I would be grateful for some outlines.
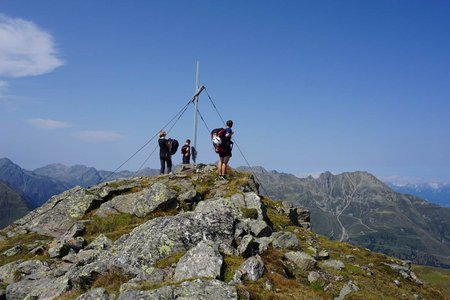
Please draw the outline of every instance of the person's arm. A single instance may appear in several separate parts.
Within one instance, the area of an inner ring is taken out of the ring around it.
[[[224,135],[228,138],[232,138],[231,137],[234,133],[231,128],[227,128],[226,130],[226,134]]]

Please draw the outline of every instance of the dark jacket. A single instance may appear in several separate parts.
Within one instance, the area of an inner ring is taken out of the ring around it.
[[[166,138],[160,138],[158,142],[159,143],[160,151],[160,158],[161,158],[165,159],[170,157],[169,149],[168,145],[167,140]]]

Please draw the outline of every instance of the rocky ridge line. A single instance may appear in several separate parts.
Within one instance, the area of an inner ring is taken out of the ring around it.
[[[431,295],[437,299],[442,296],[438,292],[424,286],[406,263],[345,244],[329,241],[310,232],[309,212],[288,202],[275,202],[259,196],[257,185],[248,173],[233,172],[229,182],[215,182],[215,166],[183,166],[173,175],[150,178],[140,177],[103,183],[88,189],[76,187],[52,198],[46,203],[0,233],[0,249],[16,244],[0,254],[0,299],[164,299],[257,299],[267,294],[277,299],[307,299],[311,297],[342,298],[351,293],[366,293],[374,288],[366,283],[364,277],[389,278],[398,291],[384,291],[388,295],[402,293],[411,296]],[[360,264],[369,256],[373,257],[374,263]],[[342,250],[353,254],[343,255]]]

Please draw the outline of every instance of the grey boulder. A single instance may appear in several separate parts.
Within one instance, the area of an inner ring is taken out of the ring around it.
[[[137,299],[144,300],[173,300],[177,299],[180,300],[209,300],[213,299],[222,300],[239,300],[237,292],[235,287],[218,280],[204,280],[196,279],[198,280],[184,282],[178,286],[167,286],[148,291],[128,290],[121,293],[118,299],[121,300]]]
[[[87,292],[76,298],[76,300],[111,300],[115,298],[114,296],[110,296],[107,291],[103,288],[96,288],[92,290]]]
[[[255,255],[246,260],[240,267],[241,273],[242,271],[243,275],[251,281],[256,281],[260,278],[261,278],[264,272],[264,264],[260,256],[259,255]]]
[[[111,213],[126,213],[134,215],[138,217],[143,217],[155,210],[159,208],[168,207],[174,205],[176,202],[176,193],[170,189],[163,183],[157,182],[150,187],[141,191],[131,194],[127,194],[116,196],[111,200],[101,205],[96,214],[100,216],[105,216]]]
[[[276,248],[297,248],[299,245],[299,243],[296,235],[290,232],[276,232],[270,237],[273,239],[272,245]]]
[[[312,270],[316,267],[317,263],[317,261],[311,256],[304,252],[298,251],[294,251],[296,252],[289,252],[284,255],[285,258],[289,261],[293,263],[294,265],[302,270],[308,270],[306,271]]]
[[[177,264],[174,275],[174,279],[177,281],[181,281],[193,278],[210,278],[214,279],[219,277],[223,261],[223,257],[219,252],[217,246],[209,242],[202,241],[191,249],[181,258]]]

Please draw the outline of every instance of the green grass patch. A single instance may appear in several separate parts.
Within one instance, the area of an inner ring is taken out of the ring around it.
[[[143,218],[140,218],[133,215],[123,213],[117,214],[112,214],[105,217],[93,216],[90,223],[86,227],[86,231],[84,237],[88,243],[94,239],[101,233],[102,233],[112,240],[114,241],[123,235],[128,233],[138,226],[152,219],[157,217],[170,216],[176,215],[178,213],[175,209],[171,209],[167,211],[159,211],[153,212]]]
[[[240,256],[226,255],[224,257],[222,269],[222,277],[225,282],[232,280],[234,275],[235,271],[239,269],[240,265],[246,260]]]
[[[173,264],[176,264],[180,259],[186,252],[176,252],[169,256],[157,261],[154,265],[154,267],[161,269],[163,269],[167,267],[169,267]]]
[[[322,291],[323,289],[323,283],[319,281],[318,281],[311,283],[310,286],[314,291]]]
[[[31,232],[26,234],[21,235],[17,235],[11,238],[0,241],[0,266],[2,266],[11,262],[16,261],[20,259],[27,260],[33,258],[45,259],[48,256],[44,255],[40,256],[36,256],[30,253],[25,245],[33,243],[37,241],[44,241],[49,243],[52,239],[52,238],[44,236]],[[19,253],[13,256],[8,257],[1,254],[1,253],[12,248],[17,245],[21,245],[23,249]]]
[[[276,202],[265,196],[261,198],[262,203],[266,206],[266,213],[268,220],[267,220],[270,226],[276,231],[283,231],[287,228],[294,225],[286,214],[281,213],[278,211],[282,206],[281,202]]]
[[[229,180],[227,184],[226,185],[226,192],[223,197],[230,197],[235,194],[238,193],[242,193],[242,187],[247,186],[250,184],[250,178],[248,174],[244,173],[239,173],[234,171],[230,171],[228,177],[229,175]]]
[[[242,213],[244,218],[257,219],[258,217],[258,212],[256,208],[251,208],[241,207],[240,209]]]
[[[445,269],[427,266],[417,265],[412,265],[412,269],[415,274],[426,283],[441,290],[446,293],[446,295],[450,300],[450,269]]]

